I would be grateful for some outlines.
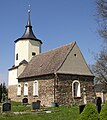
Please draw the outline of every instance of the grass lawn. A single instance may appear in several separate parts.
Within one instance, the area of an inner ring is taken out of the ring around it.
[[[12,112],[10,113],[4,114],[0,114],[0,120],[76,120],[78,118],[79,112],[78,108],[77,106],[69,107],[71,106],[67,107],[63,106],[56,108],[58,107],[52,108],[46,108],[46,110],[57,110],[57,112],[51,113],[35,114],[33,113],[35,112],[29,113],[28,113],[21,115],[14,115],[13,112],[29,111],[31,110],[31,107],[29,106],[22,106],[21,104],[17,103],[12,103]]]

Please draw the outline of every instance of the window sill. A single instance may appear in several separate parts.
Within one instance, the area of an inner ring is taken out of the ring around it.
[[[17,97],[21,97],[21,95],[17,95]]]
[[[28,97],[28,95],[24,95],[24,97]]]
[[[72,98],[77,99],[81,99],[81,97],[75,96]]]
[[[33,95],[33,97],[38,97],[38,95]]]

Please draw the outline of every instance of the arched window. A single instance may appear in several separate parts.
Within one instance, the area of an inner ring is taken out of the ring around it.
[[[72,84],[72,93],[73,97],[80,97],[81,96],[80,91],[80,82],[78,80],[74,80]]]
[[[27,81],[24,85],[24,96],[28,96],[28,84]]]
[[[17,89],[17,96],[21,96],[21,84],[18,84]]]
[[[33,96],[38,96],[38,81],[36,79],[33,84]]]
[[[18,52],[16,55],[16,60],[18,60]]]

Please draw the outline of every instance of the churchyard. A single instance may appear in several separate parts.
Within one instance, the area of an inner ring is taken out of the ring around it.
[[[100,112],[96,110],[99,110],[95,108],[97,108],[97,106],[95,104],[89,103],[84,106],[84,105],[76,106],[78,105],[67,106],[63,106],[55,107],[55,106],[47,108],[48,107],[40,107],[40,109],[37,108],[39,108],[37,104],[33,103],[32,105],[23,105],[22,103],[18,102],[13,102],[12,100],[11,104],[4,103],[0,104],[1,109],[0,110],[0,120],[107,120],[107,102],[106,104],[102,104],[102,108]],[[81,108],[80,106],[82,106],[82,110]],[[35,106],[36,104],[36,108]],[[84,107],[84,110],[83,108]]]
[[[73,107],[69,106],[54,107],[52,108],[44,108],[44,107],[39,110],[35,112],[34,110],[31,110],[31,105],[27,105],[27,106],[22,105],[22,103],[15,102],[11,102],[11,112],[6,112],[2,113],[0,108],[0,120],[75,120],[77,119],[79,114],[79,110],[78,106],[71,106]],[[0,106],[2,106],[1,103]]]

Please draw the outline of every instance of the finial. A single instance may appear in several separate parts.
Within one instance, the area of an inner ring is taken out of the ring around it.
[[[28,6],[28,13],[30,13],[30,3]]]

